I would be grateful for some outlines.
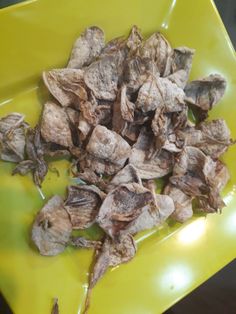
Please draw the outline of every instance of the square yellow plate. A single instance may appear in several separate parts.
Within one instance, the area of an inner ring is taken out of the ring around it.
[[[109,0],[37,0],[31,0],[0,11],[0,116],[15,111],[25,113],[27,122],[35,124],[47,95],[41,81],[41,73],[44,69],[64,66],[67,60],[73,41],[86,26],[97,25],[103,28],[108,39],[127,33],[133,24],[139,25],[145,36],[160,29],[174,46],[186,45],[196,49],[191,78],[196,78],[217,72],[223,75],[228,81],[227,91],[223,99],[213,110],[210,118],[224,117],[232,131],[232,137],[236,138],[236,65],[235,54],[227,34],[212,1],[208,0]],[[89,314],[156,314],[161,313],[211,276],[236,256],[236,149],[234,145],[225,155],[224,160],[230,169],[231,179],[224,193],[224,199],[227,205],[222,214],[209,215],[205,218],[196,216],[187,225],[167,224],[160,229],[154,229],[136,236],[139,246],[138,254],[132,262],[109,271],[94,289]],[[0,161],[0,288],[11,306],[15,314],[50,314],[53,296],[59,298],[61,314],[80,314],[85,295],[87,276],[92,255],[92,251],[68,249],[61,255],[56,257],[41,257],[31,244],[30,235],[31,224],[35,214],[43,203],[30,177],[10,176],[13,165]],[[67,174],[68,162],[59,161],[52,164],[60,170],[60,178],[54,173],[49,173],[43,186],[44,193],[49,197],[54,193],[63,194],[68,181]]]

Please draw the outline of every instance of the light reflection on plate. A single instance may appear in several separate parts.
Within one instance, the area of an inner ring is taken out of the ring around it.
[[[198,240],[202,237],[206,230],[206,223],[207,221],[205,217],[202,217],[191,223],[182,229],[178,234],[178,241],[182,244],[190,244]]]
[[[162,289],[180,290],[185,288],[190,284],[192,279],[192,275],[190,270],[187,266],[181,265],[175,265],[167,269],[163,276],[161,281],[162,287]]]

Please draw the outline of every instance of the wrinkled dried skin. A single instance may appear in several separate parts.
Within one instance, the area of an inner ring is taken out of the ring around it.
[[[213,180],[214,180],[213,182],[216,189],[220,191],[225,187],[230,178],[230,176],[229,172],[227,168],[222,162],[218,160],[216,163],[216,167],[215,174],[216,174]]]
[[[144,43],[139,51],[139,52],[142,57],[146,57],[152,59],[156,64],[158,68],[161,75],[162,76],[166,76],[170,74],[172,57],[172,49],[170,45],[163,35],[162,35],[158,32],[150,36]]]
[[[126,44],[130,51],[129,50],[130,54],[131,54],[135,53],[140,46],[141,46],[142,42],[143,39],[139,28],[135,25],[134,25],[131,30],[127,40],[127,42]]]
[[[71,245],[77,248],[95,248],[97,249],[101,247],[101,242],[99,241],[88,240],[88,239],[81,237],[71,237],[70,241],[70,245]]]
[[[150,191],[139,184],[135,183],[127,183],[119,186],[115,189],[110,192],[105,199],[99,211],[96,221],[105,232],[113,238],[119,234],[121,230],[123,230],[127,224],[139,216],[143,207],[153,201],[153,197]]]
[[[98,252],[94,267],[92,273],[90,277],[90,281],[89,288],[92,289],[98,281],[104,274],[108,267],[114,267],[121,264],[129,261],[135,256],[137,249],[134,239],[131,235],[123,235],[118,240],[114,241],[107,237],[104,242],[102,248],[100,252]]]
[[[107,187],[107,192],[111,191],[118,186],[122,184],[132,183],[134,182],[139,184],[142,185],[142,183],[137,170],[135,167],[129,164],[128,164],[114,176]]]
[[[202,79],[196,80],[191,82],[187,85],[185,89],[186,99],[189,103],[194,105],[205,111],[207,111],[211,109],[214,105],[220,101],[223,96],[225,92],[226,86],[226,80],[221,76],[217,74],[216,74],[208,76]]]
[[[97,125],[93,131],[86,149],[89,153],[95,157],[99,158],[118,165],[123,166],[125,162],[129,156],[131,149],[128,143],[119,135],[115,132],[110,130],[103,126]]]
[[[63,252],[69,240],[72,231],[72,227],[69,216],[63,206],[63,201],[60,196],[55,195],[44,206],[37,215],[34,222],[32,230],[32,239],[42,255],[46,255],[53,256]]]
[[[192,203],[192,198],[187,195],[184,193],[179,189],[175,187],[170,184],[169,184],[165,187],[164,192],[164,194],[166,194],[170,196],[174,202],[175,209],[171,216],[173,219],[181,223],[185,222],[186,221],[191,218],[193,214]]]
[[[119,61],[116,56],[110,55],[102,57],[99,61],[93,62],[85,71],[84,78],[86,84],[93,92],[97,99],[101,99],[108,100],[112,101],[116,99],[118,81],[119,77]]]
[[[194,49],[191,49],[187,47],[177,47],[179,48],[175,48],[174,51],[172,63],[172,71],[173,73],[178,71],[181,70],[185,70],[187,74],[189,74],[191,70],[192,65],[192,61],[195,51]]]
[[[175,72],[172,74],[168,76],[167,75],[167,79],[171,81],[172,83],[176,84],[179,88],[184,89],[186,87],[188,80],[188,73],[184,70],[177,70],[179,71]]]
[[[124,82],[127,86],[128,92],[132,93],[137,91],[150,76],[158,76],[158,71],[155,64],[151,59],[147,58],[142,58],[139,56],[134,56],[126,61],[124,65]]]
[[[70,147],[73,145],[72,140],[71,132],[69,124],[68,117],[64,109],[60,107],[56,104],[50,101],[49,101],[45,103],[41,121],[41,134],[45,141],[55,143],[65,147]]]
[[[12,113],[0,119],[0,158],[5,161],[18,162],[24,160],[25,150],[25,130],[27,126],[24,120],[24,116],[18,113]]]
[[[66,69],[54,69],[47,72],[43,72],[43,79],[46,86],[50,92],[58,101],[63,107],[66,107],[75,104],[75,105],[82,101],[87,101],[87,94],[83,78],[84,76],[84,70]]]
[[[138,96],[136,103],[137,108],[141,109],[144,112],[152,111],[160,108],[165,107],[165,112],[172,112],[181,111],[183,108],[185,95],[182,89],[180,89],[177,85],[172,83],[171,81],[166,78],[161,78],[155,77],[150,79],[145,83],[142,86],[139,91]]]
[[[87,154],[84,158],[80,160],[79,165],[81,170],[84,171],[89,168],[92,171],[99,175],[103,175],[101,174],[108,175],[113,175],[119,171],[123,166],[123,165],[114,164],[114,163],[101,159],[100,159],[89,154]]]
[[[198,146],[205,154],[209,155],[214,159],[219,158],[228,148],[231,143],[230,135],[230,131],[224,119],[219,119],[208,122],[204,122],[200,124],[198,128],[202,133],[202,137],[201,141]]]
[[[96,106],[96,112],[98,119],[98,124],[106,126],[110,124],[112,120],[112,105],[110,104],[105,104],[101,105],[100,104],[97,108]]]
[[[118,51],[123,50],[126,45],[126,40],[123,36],[115,38],[108,42],[107,43],[103,49],[101,54],[100,57],[103,57],[109,55],[113,55],[117,53]]]
[[[144,207],[141,214],[127,226],[124,232],[126,233],[135,234],[138,232],[152,228],[160,225],[174,212],[175,208],[172,198],[167,195],[162,195],[159,194],[155,195],[155,205],[153,204]]]
[[[68,65],[68,68],[79,69],[90,64],[91,62],[95,60],[95,58],[99,56],[101,52],[105,45],[105,39],[104,32],[99,28],[95,26],[91,26],[93,27],[86,28],[85,30],[75,42],[73,47]]]
[[[84,229],[89,227],[93,224],[98,213],[99,208],[105,195],[104,193],[94,186],[80,185],[82,186],[68,186],[68,193],[67,198],[64,204],[66,210],[69,214],[73,229]]]
[[[121,115],[124,120],[129,122],[133,122],[134,118],[134,116],[135,104],[130,101],[129,100],[127,96],[127,89],[125,85],[123,85],[121,89],[121,94],[120,105]]]
[[[171,183],[188,195],[193,196],[200,196],[209,193],[210,189],[209,185],[206,183],[214,177],[216,164],[207,156],[197,148],[193,147],[185,147],[178,158],[178,162],[174,164],[173,175],[170,179]]]
[[[129,160],[129,163],[135,166],[137,169],[142,180],[143,179],[151,179],[160,178],[166,175],[172,171],[174,160],[172,154],[167,151],[163,150],[157,155],[150,159],[147,159],[150,148],[153,144],[153,135],[149,132],[142,130],[136,143],[132,148],[131,153]]]

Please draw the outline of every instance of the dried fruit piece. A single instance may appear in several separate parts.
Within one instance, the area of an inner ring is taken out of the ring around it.
[[[172,57],[172,49],[170,45],[163,35],[158,32],[150,36],[144,43],[140,49],[139,52],[142,57],[144,57],[152,59],[156,64],[158,68],[161,75],[162,76],[166,76],[170,74]]]
[[[135,166],[137,169],[141,178],[144,179],[149,179],[160,178],[166,175],[171,172],[173,167],[174,161],[173,155],[167,151],[163,150],[158,154],[150,158],[148,158],[149,153],[150,149],[153,145],[153,138],[154,140],[153,134],[149,132],[145,129],[142,129],[139,136],[137,141],[132,148],[132,150],[129,159],[129,163]]]
[[[135,234],[140,231],[152,228],[160,225],[174,212],[175,208],[172,198],[167,195],[164,195],[156,194],[154,203],[151,204],[147,206],[143,206],[142,213],[127,226],[124,232],[126,233]]]
[[[93,131],[87,146],[86,149],[90,154],[97,158],[113,163],[117,165],[123,166],[125,162],[129,156],[131,149],[128,143],[119,135],[116,132],[108,130],[105,126],[97,125]]]
[[[55,297],[53,307],[51,313],[52,314],[59,314],[59,310],[58,299],[56,298]]]
[[[70,245],[71,245],[77,248],[93,248],[97,249],[101,247],[101,242],[99,241],[88,240],[88,239],[81,237],[71,237],[70,241]]]
[[[191,218],[193,214],[192,203],[192,197],[189,196],[179,189],[175,187],[170,184],[169,184],[164,188],[164,193],[170,196],[174,202],[175,209],[171,216],[171,217],[175,220],[182,223],[186,221]]]
[[[34,222],[32,230],[32,239],[42,255],[48,255],[53,256],[63,252],[69,240],[72,231],[72,227],[69,216],[64,207],[62,198],[57,195],[51,198],[44,206],[37,215]]]
[[[14,162],[18,162],[24,159],[25,151],[25,131],[28,125],[24,121],[24,115],[17,113],[12,113],[0,119],[0,157],[2,160]]]
[[[108,237],[105,239],[104,243],[100,252],[98,252],[94,267],[90,277],[89,289],[92,289],[105,272],[108,267],[114,267],[121,264],[121,263],[125,263],[131,260],[135,255],[137,248],[134,240],[131,235],[123,235],[114,241]]]
[[[128,164],[114,176],[107,187],[107,191],[111,191],[118,186],[122,184],[132,183],[134,182],[139,184],[142,185],[142,183],[137,170],[133,165],[129,164]]]
[[[216,103],[220,101],[224,94],[226,89],[226,81],[221,75],[217,74],[212,74],[207,77],[197,80],[192,81],[187,85],[185,89],[186,99],[189,103],[198,107],[205,113],[213,107]]]
[[[87,101],[87,93],[85,84],[83,79],[84,75],[84,70],[66,69],[54,69],[47,72],[43,72],[43,79],[46,86],[50,92],[58,101],[63,107],[65,107],[78,104],[81,101]]]
[[[177,86],[176,84],[172,83],[169,79],[165,78],[152,77],[143,84],[139,91],[138,96],[136,103],[137,108],[140,108],[144,112],[152,111],[160,108],[165,107],[165,112],[171,112],[182,111],[184,103],[184,99],[185,95],[182,89]]]
[[[75,42],[73,47],[68,65],[68,68],[79,69],[90,64],[91,62],[95,60],[95,58],[99,56],[102,50],[105,45],[105,39],[104,32],[99,28],[95,26],[91,26],[93,27],[86,28],[85,30]]]
[[[52,101],[49,101],[45,103],[41,122],[41,132],[42,136],[46,142],[52,142],[61,145],[65,147],[69,147],[73,146],[70,126],[68,116],[64,109],[60,107]]]
[[[85,70],[84,79],[86,84],[93,92],[96,98],[103,100],[108,100],[112,101],[115,100],[116,96],[119,77],[119,61],[117,55],[106,55],[99,60],[94,62]]]
[[[142,208],[148,204],[153,201],[153,197],[150,191],[139,184],[135,183],[129,183],[127,184],[123,184],[119,186],[115,189],[110,192],[106,197],[99,211],[96,221],[105,232],[113,238],[119,234],[128,224],[130,222],[140,215]]]
[[[30,170],[33,171],[33,176],[34,182],[36,186],[41,187],[41,185],[47,173],[48,169],[47,163],[46,162],[44,158],[44,151],[42,141],[40,134],[40,130],[38,126],[37,126],[33,129],[28,129],[26,136],[26,153],[27,159],[23,161],[20,162],[15,168],[12,173],[13,175],[18,173],[22,175],[24,175],[30,171]]]
[[[68,186],[68,193],[67,198],[64,204],[65,208],[67,211],[70,217],[73,229],[84,229],[89,227],[93,224],[98,213],[98,211],[102,203],[103,198],[105,197],[105,193],[101,191],[95,186],[80,185],[78,186]]]

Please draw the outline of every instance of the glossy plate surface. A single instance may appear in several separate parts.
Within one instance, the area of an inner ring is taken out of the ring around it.
[[[225,97],[213,110],[210,118],[221,117],[225,118],[232,132],[232,137],[236,138],[236,76],[236,62],[234,50],[213,3],[209,0],[121,0],[117,1],[95,0],[40,0],[28,1],[0,11],[0,27],[1,31],[0,50],[0,116],[15,111],[25,113],[27,122],[35,125],[47,95],[41,81],[41,70],[65,65],[74,40],[86,26],[97,25],[103,28],[108,39],[127,33],[133,24],[137,24],[146,36],[155,31],[160,30],[165,34],[173,46],[186,45],[196,49],[191,78],[196,78],[217,72],[226,77],[228,85]],[[94,289],[89,314],[156,314],[161,313],[211,276],[229,262],[236,257],[236,145],[225,154],[224,159],[230,170],[231,179],[223,194],[227,205],[222,214],[209,215],[205,218],[196,216],[186,225],[168,223],[160,229],[154,229],[136,236],[139,248],[137,255],[132,262],[109,271]],[[10,176],[12,167],[11,163],[0,162],[0,288],[11,306],[15,314],[50,314],[53,296],[59,298],[61,314],[80,314],[84,299],[87,282],[87,276],[92,255],[92,251],[68,249],[58,257],[41,257],[30,242],[30,231],[33,218],[43,203],[30,177]],[[60,172],[60,178],[53,172],[49,173],[42,188],[47,198],[54,193],[64,194],[68,178],[68,164],[65,160],[52,163]]]

